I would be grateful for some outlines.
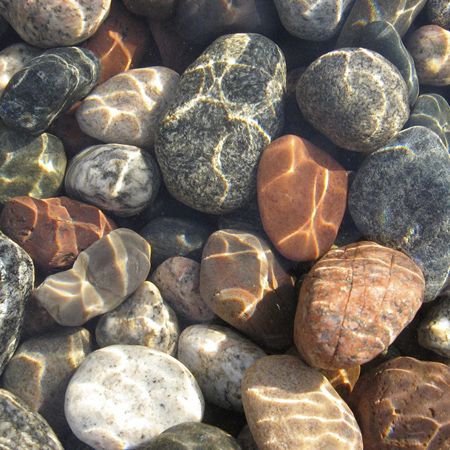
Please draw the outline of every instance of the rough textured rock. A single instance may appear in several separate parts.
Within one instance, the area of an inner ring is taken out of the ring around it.
[[[30,197],[13,197],[5,206],[0,214],[0,229],[23,248],[31,257],[38,268],[45,272],[51,272],[63,270],[70,268],[80,252],[116,228],[114,222],[109,219],[96,207],[79,202],[66,197],[57,197],[44,200],[35,199]]]
[[[349,407],[339,396],[325,377],[317,370],[309,367],[293,356],[285,355],[271,355],[258,360],[246,372],[242,384],[243,405],[251,432],[260,450],[272,450],[291,449],[314,450],[327,448],[335,450],[363,450],[362,437],[357,423]]]
[[[426,128],[418,126],[401,131],[389,144],[368,156],[358,171],[351,186],[349,194],[349,209],[357,227],[367,238],[392,247],[401,249],[413,258],[423,271],[426,282],[425,302],[434,299],[446,283],[450,258],[450,249],[448,245],[450,234],[450,200],[448,193],[450,182],[450,157],[447,149],[435,133]]]
[[[351,150],[370,152],[384,145],[403,127],[409,116],[409,108],[407,87],[403,78],[395,66],[379,54],[363,48],[352,48],[332,51],[321,56],[310,65],[301,77],[297,85],[297,101],[302,113],[309,122],[338,146]]]
[[[123,2],[128,9],[135,14],[144,15],[151,19],[160,20],[164,20],[170,17],[173,13],[176,2],[176,0],[123,0]]]
[[[288,347],[292,340],[292,331],[295,302],[292,278],[286,273],[265,241],[256,235],[235,230],[219,230],[211,235],[204,248],[200,273],[200,292],[203,299],[212,310],[222,319],[257,342],[267,347],[280,349]]]
[[[412,320],[422,303],[424,288],[424,280],[421,270],[409,257],[398,251],[370,242],[363,241],[330,251],[315,264],[302,283],[295,320],[294,333],[294,341],[300,353],[306,362],[312,366],[328,369],[350,368],[370,361],[389,346],[399,334]]]
[[[98,450],[107,450],[145,446],[151,439],[170,427],[185,422],[202,420],[204,405],[203,397],[195,379],[185,366],[171,356],[142,346],[116,345],[101,349],[90,354],[79,368],[70,381],[66,394],[65,413],[70,426],[75,435],[84,442]]]
[[[347,172],[331,156],[308,141],[293,135],[286,135],[274,141],[264,150],[258,166],[257,179],[258,204],[264,229],[278,251],[286,258],[297,261],[315,260],[329,250],[335,241],[346,207],[347,193]]]
[[[448,448],[450,444],[450,367],[443,364],[427,361],[421,361],[408,357],[399,357],[381,365],[361,378],[356,387],[351,398],[351,402],[353,410],[362,430],[365,450],[422,449],[436,450]]]
[[[431,23],[442,27],[448,30],[450,29],[450,3],[446,0],[428,0],[427,5],[427,12],[428,18]]]
[[[128,229],[122,228],[113,231],[80,253],[75,262],[72,269],[49,276],[35,291],[35,295],[40,303],[60,325],[75,326],[81,325],[93,317],[110,311],[118,306],[144,282],[149,273],[151,249],[147,242],[136,233]]]
[[[283,120],[283,97],[286,80],[286,65],[281,49],[266,37],[256,34],[233,34],[219,37],[203,53],[182,75],[176,97],[163,118],[155,147],[156,155],[168,190],[175,198],[193,208],[209,213],[220,214],[243,206],[255,193],[255,177],[258,160],[263,149],[281,129]]]

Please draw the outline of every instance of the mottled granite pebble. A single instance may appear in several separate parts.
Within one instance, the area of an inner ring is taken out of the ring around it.
[[[167,305],[158,289],[153,283],[146,281],[117,308],[101,317],[96,327],[95,333],[97,344],[101,347],[117,344],[142,345],[171,355],[175,354],[179,331],[177,318],[171,307]]]
[[[363,450],[362,436],[355,418],[349,407],[339,396],[325,377],[318,370],[308,367],[297,358],[289,355],[271,355],[258,360],[246,371],[242,384],[243,405],[250,430],[260,450],[300,449],[305,450],[330,449],[337,450]]]
[[[400,249],[410,255],[423,271],[426,282],[425,301],[433,300],[445,284],[447,278],[450,258],[450,248],[448,244],[450,236],[450,198],[448,194],[450,183],[450,157],[447,149],[437,135],[429,129],[419,126],[415,126],[402,131],[387,145],[368,156],[356,174],[349,193],[349,209],[357,227],[368,239]]]
[[[177,359],[183,363],[192,373],[198,382],[206,401],[213,403],[223,408],[239,411],[243,411],[241,396],[241,381],[245,372],[257,359],[267,356],[265,352],[255,344],[227,327],[215,325],[193,325],[183,330],[179,338]]]
[[[84,328],[68,328],[63,330],[26,340],[19,347],[5,369],[3,376],[2,386],[9,391],[21,398],[32,410],[40,413],[58,434],[63,434],[69,430],[64,415],[64,397],[67,386],[71,377],[79,365],[92,350],[91,334]]]
[[[151,277],[152,282],[158,287],[165,301],[184,319],[195,322],[206,322],[210,321],[216,317],[214,313],[200,296],[199,288],[200,270],[200,263],[189,258],[175,256],[167,259],[156,268]],[[154,250],[154,245],[151,249]]]
[[[240,33],[222,36],[212,43],[202,54],[182,75],[176,96],[162,120],[155,147],[155,151],[167,189],[178,200],[193,208],[208,213],[221,214],[243,206],[255,193],[255,173],[260,154],[264,148],[281,129],[283,121],[283,97],[286,81],[286,67],[283,54],[277,45],[262,35]]]
[[[72,269],[49,276],[35,291],[35,295],[40,303],[60,325],[77,326],[83,324],[93,317],[110,311],[118,306],[144,282],[149,273],[151,249],[145,240],[132,230],[121,228],[113,231],[90,246],[79,254]]]
[[[90,354],[78,369],[72,378],[66,392],[65,413],[71,429],[79,439],[98,450],[120,450],[126,448],[144,447],[152,439],[170,427],[185,422],[201,422],[205,403],[202,394],[194,377],[184,365],[167,354],[141,346],[127,345],[114,345],[96,351]]]
[[[427,14],[428,18],[431,23],[442,27],[450,31],[450,4],[448,0],[428,0],[427,5]]]
[[[109,12],[111,0],[75,0],[71,1],[61,0],[0,0],[0,13],[5,17],[21,38],[30,44],[40,47],[53,47],[74,45],[89,38],[97,29]]]
[[[150,19],[157,20],[163,20],[167,19],[171,16],[174,11],[175,4],[177,3],[177,0],[123,0],[124,5],[132,12],[135,14],[144,15]]]
[[[21,400],[7,390],[0,389],[0,414],[2,427],[1,428],[0,444],[3,449],[8,450],[18,449],[23,450],[64,450],[64,449],[54,432],[41,415],[33,411]]]
[[[137,147],[119,144],[105,144],[90,147],[77,154],[71,161],[68,167],[65,179],[65,189],[69,196],[94,205],[109,213],[113,213],[119,216],[132,216],[142,211],[154,201],[158,192],[161,182],[161,177],[155,159],[147,152]]]

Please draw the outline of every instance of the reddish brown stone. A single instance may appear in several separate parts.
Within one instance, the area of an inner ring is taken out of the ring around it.
[[[421,270],[409,257],[398,251],[370,242],[360,242],[329,251],[310,271],[304,280],[301,287],[294,326],[294,341],[300,353],[307,363],[313,366],[325,369],[349,368],[368,362],[388,347],[412,319],[422,304],[425,282]]]
[[[6,204],[0,215],[0,229],[29,253],[37,267],[46,272],[60,271],[70,268],[80,252],[116,228],[114,222],[106,217],[100,209],[65,197],[59,197],[42,200],[24,196],[22,197],[15,197]]]
[[[299,261],[315,260],[331,248],[334,242],[346,208],[347,186],[347,173],[344,168],[325,152],[306,140],[293,135],[286,135],[274,141],[264,150],[258,167],[257,180],[258,203],[262,221],[265,231],[279,252],[288,259]]]
[[[419,360],[408,357],[399,357],[385,363],[360,378],[350,398],[350,403],[361,428],[365,450],[442,450],[450,448],[450,367],[440,363]]]

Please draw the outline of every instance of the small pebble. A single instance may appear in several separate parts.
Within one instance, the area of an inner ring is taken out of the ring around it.
[[[428,0],[427,5],[427,13],[429,21],[433,24],[444,28],[450,31],[450,4],[448,0]]]

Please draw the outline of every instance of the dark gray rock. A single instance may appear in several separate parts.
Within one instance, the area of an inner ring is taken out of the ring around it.
[[[266,37],[256,34],[234,34],[220,37],[188,68],[181,78],[177,95],[162,121],[155,148],[156,155],[168,190],[175,198],[195,209],[214,214],[226,213],[243,206],[256,192],[256,169],[261,152],[282,129],[283,121],[283,98],[286,82],[286,68],[283,54],[277,46]]]
[[[164,20],[170,17],[173,13],[176,0],[123,0],[123,2],[127,9],[128,9],[135,14],[144,15],[151,19],[156,20]]]
[[[242,450],[258,450],[257,444],[256,443],[247,424],[242,428],[242,429],[237,437],[238,442],[241,446]]]
[[[450,195],[450,155],[437,135],[427,128],[417,126],[402,131],[387,145],[368,156],[356,175],[350,189],[349,198],[349,209],[357,227],[367,238],[388,246],[402,250],[410,256],[421,268],[426,279],[425,301],[433,300],[446,283],[450,259]]]
[[[403,127],[409,116],[408,94],[406,84],[397,68],[386,59],[377,53],[361,48],[337,50],[327,53],[312,63],[298,80],[296,95],[301,112],[310,123],[338,146],[355,151],[370,152],[386,144]]]
[[[450,31],[450,2],[447,0],[428,0],[427,7],[427,13],[429,20],[433,24],[438,25]]]

